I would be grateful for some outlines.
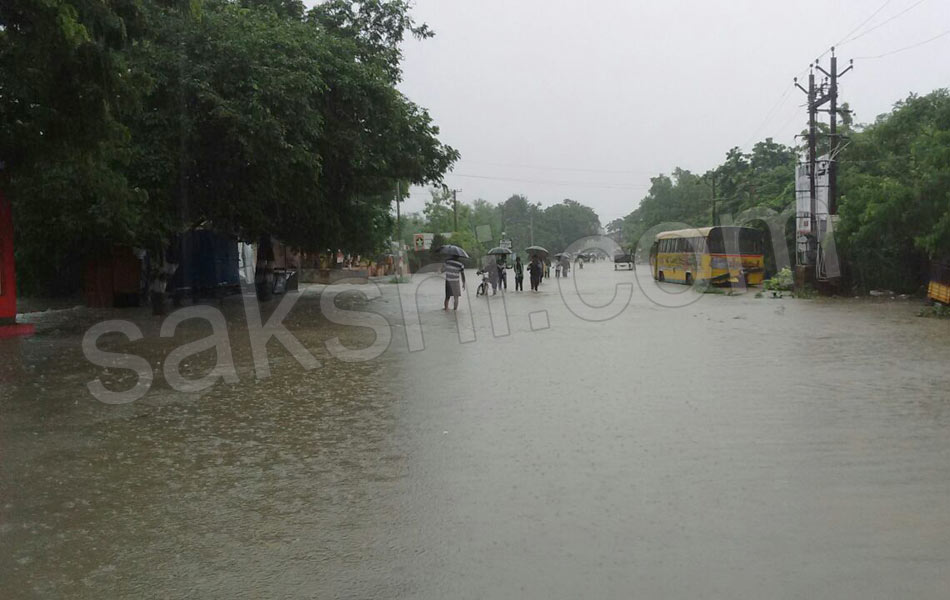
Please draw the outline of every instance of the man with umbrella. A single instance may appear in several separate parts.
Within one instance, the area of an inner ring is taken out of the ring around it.
[[[500,268],[493,254],[488,257],[488,262],[480,272],[485,272],[488,276],[493,295],[497,294],[497,291],[500,286]]]
[[[543,275],[544,265],[543,259],[548,255],[548,251],[542,247],[538,246],[531,246],[525,249],[531,259],[528,268],[530,277],[531,291],[538,291],[539,286]]]
[[[512,252],[509,248],[503,247],[497,247],[489,250],[490,263],[486,270],[489,270],[489,275],[493,291],[500,287],[507,291],[506,262],[507,258]]]
[[[442,269],[445,279],[445,293],[444,310],[448,310],[449,299],[453,299],[453,310],[457,310],[462,289],[466,286],[464,270],[464,265],[460,259],[468,257],[467,253],[460,247],[451,245],[447,245],[440,248],[439,253],[446,256]]]
[[[544,267],[541,259],[538,255],[531,256],[531,262],[528,267],[530,276],[530,285],[532,291],[538,291],[542,276]]]

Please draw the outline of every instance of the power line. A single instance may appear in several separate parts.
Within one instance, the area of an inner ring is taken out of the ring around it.
[[[950,29],[945,31],[932,37],[917,43],[877,55],[855,57],[855,60],[869,60],[878,59],[902,52],[919,47],[932,42],[945,36],[950,35]]]
[[[450,176],[479,179],[494,180],[549,185],[584,187],[624,190],[646,189],[650,186],[637,184],[606,184],[593,182],[571,181],[536,180],[471,174],[451,173]]]
[[[842,44],[849,38],[880,13],[892,0],[885,0],[885,2],[867,18],[842,38],[842,40],[835,44],[837,46]],[[819,58],[828,52],[828,50],[819,57]]]
[[[645,171],[623,170],[597,169],[588,168],[544,166],[520,164],[467,160],[467,158],[464,162],[483,165],[541,170],[579,172],[613,174],[641,175],[650,173]]]
[[[792,87],[788,86],[778,100],[768,112],[763,122],[759,125],[742,145],[742,147],[747,146],[774,117],[778,112],[779,108],[783,106],[788,97]]]
[[[901,11],[868,29],[859,33],[862,27],[871,21],[885,8],[890,4],[892,0],[885,0],[880,6],[846,35],[842,39],[836,46],[852,42],[880,28],[910,11],[927,0],[918,0]],[[747,146],[775,117],[787,98],[791,88],[786,88],[774,106],[769,110],[761,124],[755,129],[743,146]],[[899,49],[875,57],[859,57],[864,59],[879,58],[916,47],[935,40],[950,32],[946,32],[935,37],[915,45]],[[820,59],[832,51],[830,47],[817,58]],[[802,77],[809,69],[805,69],[795,77]],[[788,119],[779,129],[783,129],[792,119]]]
[[[855,36],[849,38],[839,43],[838,46],[852,42],[880,28],[894,20],[900,17],[921,4],[927,0],[918,0],[903,10],[871,28]]]
[[[791,114],[789,118],[777,129],[782,130],[787,126],[795,119],[800,117],[798,110],[802,107],[796,107],[796,112]]]

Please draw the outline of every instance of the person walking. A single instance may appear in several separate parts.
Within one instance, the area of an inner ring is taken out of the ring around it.
[[[500,284],[500,280],[499,267],[494,257],[489,257],[488,262],[482,270],[487,273],[491,287],[492,295],[497,294],[497,290]]]
[[[454,256],[446,259],[443,265],[442,269],[445,279],[445,293],[444,310],[448,310],[449,299],[454,299],[453,310],[457,310],[461,293],[461,290],[465,288],[465,282],[464,265],[460,262],[459,258]]]
[[[516,259],[514,267],[515,283],[515,291],[523,291],[524,268],[519,255]]]
[[[498,289],[501,287],[501,272],[502,268],[497,262],[493,261],[491,268],[492,281],[493,291],[493,295],[497,294]]]

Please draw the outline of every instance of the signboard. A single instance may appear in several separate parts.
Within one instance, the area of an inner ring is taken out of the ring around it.
[[[508,239],[502,239],[499,244],[501,248],[509,249],[509,251],[512,247],[512,241]]]
[[[475,228],[476,237],[477,241],[483,243],[490,242],[493,238],[492,230],[491,225],[485,224],[479,225]]]
[[[415,233],[413,240],[413,249],[416,251],[422,251],[431,249],[434,236],[432,233]]]

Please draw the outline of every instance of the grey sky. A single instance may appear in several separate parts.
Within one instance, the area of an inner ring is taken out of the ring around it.
[[[950,30],[949,0],[836,0],[788,2],[761,0],[636,2],[620,0],[573,1],[555,0],[417,0],[413,15],[436,30],[435,39],[406,42],[403,92],[428,109],[441,128],[441,139],[460,150],[462,159],[445,181],[467,201],[480,197],[496,203],[517,192],[547,206],[568,197],[594,207],[604,224],[633,210],[648,189],[650,177],[678,166],[701,172],[719,163],[730,146],[748,147],[767,136],[788,144],[805,125],[802,93],[792,87],[792,77],[806,72],[807,64],[878,11],[854,36],[913,6],[908,12],[840,48],[840,60],[855,58],[855,70],[841,81],[842,99],[850,103],[860,122],[869,122],[911,91],[922,93],[950,85],[950,34],[914,49],[878,59],[857,59],[909,46]],[[404,210],[420,211],[429,193],[416,187]]]

